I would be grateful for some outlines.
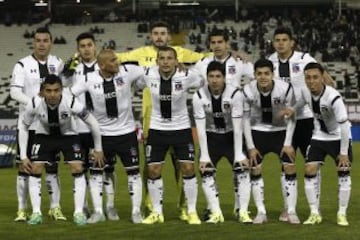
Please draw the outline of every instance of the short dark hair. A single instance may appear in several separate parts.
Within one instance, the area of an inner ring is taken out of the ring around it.
[[[257,68],[268,67],[270,68],[272,72],[274,71],[274,67],[273,64],[270,60],[262,58],[262,59],[257,60],[254,65],[254,70],[256,71]]]
[[[273,37],[274,35],[274,37],[279,34],[284,34],[288,35],[290,39],[293,39],[292,32],[290,28],[284,27],[280,27],[276,29],[275,29]]]
[[[34,37],[35,39],[35,35],[38,34],[49,34],[50,38],[51,41],[52,39],[52,35],[48,28],[44,27],[39,27],[41,28],[37,28],[35,32]]]
[[[150,25],[150,31],[151,33],[153,29],[158,27],[162,27],[167,28],[167,29],[170,33],[170,27],[168,23],[161,21],[157,21],[159,22],[155,22]]]
[[[226,75],[225,66],[224,64],[217,61],[213,61],[209,63],[207,67],[207,74],[208,76],[209,72],[216,71],[220,71],[225,78]]]
[[[211,31],[208,37],[209,43],[211,39],[211,37],[218,36],[222,36],[226,42],[229,41],[229,37],[228,32],[223,29],[213,29],[215,30]]]
[[[175,49],[169,46],[160,46],[162,47],[158,47],[157,58],[158,58],[160,50],[161,52],[165,52],[168,51],[173,52],[175,58],[177,59],[177,53]]]
[[[314,62],[311,62],[307,64],[304,68],[304,73],[306,70],[313,69],[318,69],[321,73],[322,74],[323,74],[325,70],[324,69],[322,65],[318,63]]]
[[[93,34],[89,32],[84,32],[80,34],[79,34],[76,39],[78,45],[80,41],[84,39],[91,39],[95,44],[95,38]]]
[[[46,84],[56,84],[56,83],[60,84],[61,87],[63,87],[61,78],[59,76],[52,74],[50,74],[46,76],[40,86],[40,91],[44,89]]]

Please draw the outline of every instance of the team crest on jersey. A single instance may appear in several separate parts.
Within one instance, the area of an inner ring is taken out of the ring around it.
[[[293,65],[292,63],[292,71],[293,73],[297,73],[300,72],[300,67],[298,63],[294,63]]]
[[[117,77],[119,78],[115,78],[115,82],[117,86],[122,86],[124,83],[124,81],[122,77]]]
[[[228,69],[228,73],[233,75],[236,74],[236,68],[233,64],[232,66],[229,66]]]
[[[228,102],[224,102],[223,105],[224,110],[229,110],[230,108],[230,103]]]
[[[178,91],[183,89],[182,83],[180,82],[175,82],[175,90],[177,90]]]
[[[48,67],[50,75],[51,74],[57,73],[56,72],[56,67],[53,65],[49,65]]]
[[[65,119],[69,117],[69,113],[64,111],[60,113],[60,117],[61,119]]]
[[[274,103],[275,105],[279,105],[281,103],[281,99],[279,98],[274,98]]]
[[[321,107],[321,112],[324,113],[324,112],[328,112],[329,110],[327,106],[321,106],[320,109]]]

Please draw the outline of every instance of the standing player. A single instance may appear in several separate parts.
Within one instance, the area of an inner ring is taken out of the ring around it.
[[[48,74],[54,74],[59,75],[62,70],[63,64],[62,60],[55,56],[49,54],[52,46],[52,36],[48,29],[40,28],[36,30],[33,41],[33,47],[34,49],[32,54],[19,60],[15,65],[13,71],[10,89],[10,96],[15,100],[20,103],[19,108],[19,120],[25,110],[25,106],[30,102],[32,97],[38,95],[41,83]],[[57,162],[53,162],[51,165],[47,164],[45,168],[46,170],[46,182],[50,196],[50,206],[49,215],[56,220],[66,220],[66,218],[63,214],[60,207],[60,188],[59,183]],[[18,211],[15,221],[26,221],[27,217],[26,209],[27,205],[28,187],[29,175],[25,172],[19,157],[17,160],[18,172],[17,181]],[[29,157],[33,138],[36,127],[35,122],[30,128],[29,142],[28,144],[29,148],[27,152]]]
[[[261,174],[263,157],[267,153],[272,152],[276,153],[280,158],[287,179],[286,186],[288,194],[286,199],[288,203],[288,221],[292,224],[299,224],[300,221],[296,213],[296,209],[297,191],[295,177],[295,172],[293,169],[295,154],[293,147],[291,146],[291,142],[295,125],[295,121],[290,118],[285,121],[283,111],[294,104],[294,94],[291,84],[278,80],[273,80],[273,64],[270,60],[261,59],[254,64],[256,81],[253,81],[244,86],[243,92],[244,96],[244,133],[248,150],[248,156],[251,162],[252,169],[251,172],[251,181],[254,200],[257,208],[257,215],[253,222],[255,224],[260,224],[265,223],[267,219],[264,201],[264,182]]]
[[[132,219],[133,223],[139,223],[143,220],[140,211],[142,196],[142,186],[141,177],[139,172],[138,145],[135,129],[135,124],[132,111],[131,99],[132,93],[131,88],[135,81],[142,77],[144,72],[142,67],[131,65],[127,65],[119,66],[115,53],[111,50],[102,50],[98,55],[97,60],[100,70],[87,74],[87,81],[77,81],[75,85],[71,88],[72,93],[76,96],[88,91],[93,103],[93,113],[95,117],[99,122],[105,156],[105,172],[113,172],[116,161],[116,155],[120,157],[128,176],[128,186],[132,204]],[[95,166],[96,168],[91,167],[90,187],[95,211],[93,215],[88,219],[88,223],[95,223],[105,221],[105,217],[103,213],[102,199],[103,177],[102,175],[103,171],[99,166]],[[113,218],[109,214],[107,217],[111,220],[118,220],[119,218]],[[109,213],[109,208],[106,212]]]
[[[200,169],[202,177],[202,187],[206,197],[208,205],[211,213],[206,223],[216,223],[223,222],[224,220],[220,206],[217,188],[215,179],[216,165],[221,158],[225,156],[233,167],[234,175],[239,190],[235,196],[236,201],[240,203],[239,217],[238,221],[245,223],[253,223],[248,214],[248,206],[250,198],[250,187],[249,164],[248,160],[242,152],[242,126],[243,104],[242,94],[239,89],[229,84],[225,84],[226,80],[225,65],[216,61],[208,63],[207,72],[207,77],[208,85],[197,91],[193,96],[193,102],[194,114],[200,147]],[[220,144],[223,147],[219,148]]]
[[[149,135],[146,147],[146,153],[148,173],[148,178],[147,182],[150,196],[153,204],[153,210],[147,218],[143,220],[144,224],[164,223],[162,203],[163,199],[163,181],[161,175],[162,165],[165,159],[165,155],[169,147],[173,147],[175,153],[179,160],[179,164],[183,179],[183,185],[187,206],[188,216],[186,221],[190,224],[201,224],[196,211],[197,189],[198,186],[194,168],[194,148],[190,123],[186,102],[187,96],[187,90],[192,87],[199,87],[201,83],[200,77],[191,72],[179,72],[176,67],[178,65],[176,51],[170,47],[163,47],[158,49],[157,66],[147,69],[144,78],[144,82],[150,89],[153,105],[151,114]]]
[[[135,62],[141,66],[148,67],[156,65],[156,62],[158,49],[164,46],[168,46],[169,42],[171,41],[170,28],[168,24],[164,22],[156,22],[150,26],[150,33],[151,45],[138,48],[128,52],[117,54],[119,61],[123,63],[130,62]],[[143,91],[142,116],[143,120],[143,128],[144,138],[148,139],[148,133],[152,106],[149,88],[145,88]],[[173,46],[178,56],[178,62],[183,63],[195,63],[204,57],[204,54],[195,52],[188,49],[177,46]],[[179,200],[180,215],[180,219],[187,220],[185,201],[183,192],[181,192]],[[175,171],[175,175],[179,191],[181,191],[181,183],[179,168],[177,165],[177,159],[171,154]],[[147,187],[145,187],[146,193],[146,198],[145,198],[147,207],[151,210],[152,207],[149,199]],[[146,168],[144,172],[145,180],[146,178]]]
[[[292,84],[294,89],[296,99],[299,100],[299,94],[304,88],[306,89],[303,70],[306,64],[310,62],[316,62],[316,60],[307,53],[296,51],[294,50],[294,41],[291,30],[287,28],[279,28],[274,31],[273,44],[276,52],[269,56],[269,60],[274,64],[274,75],[275,79],[279,79]],[[298,110],[296,116],[297,122],[292,142],[295,151],[299,148],[304,158],[306,155],[306,151],[310,143],[313,127],[313,115],[308,106],[307,105]],[[279,218],[280,221],[287,221],[287,205],[286,198],[287,192],[285,187],[287,179],[283,170],[282,169],[281,179],[282,193],[284,201],[284,209]],[[325,73],[325,79],[328,85],[333,85],[334,83],[329,74]],[[293,170],[295,173],[295,165],[293,165]],[[320,192],[320,181],[318,188]],[[320,177],[320,171],[317,176]],[[320,194],[317,195],[320,199]]]
[[[225,65],[226,76],[226,84],[229,85],[230,84],[235,87],[242,88],[244,84],[243,79],[244,76],[253,79],[254,77],[254,73],[253,64],[249,62],[244,62],[239,59],[232,58],[231,52],[229,52],[229,37],[226,31],[218,29],[210,33],[209,36],[210,49],[214,54],[214,56],[205,57],[201,61],[197,62],[194,68],[201,73],[201,76],[205,79],[207,79],[207,68],[210,62],[215,61],[219,62]],[[237,178],[234,174],[234,211],[236,219],[240,218],[239,217],[239,204],[237,194],[238,196],[238,188]],[[209,214],[208,209],[204,215],[204,219],[207,219]],[[246,217],[247,213],[243,215],[243,219]]]
[[[308,151],[305,168],[305,191],[310,210],[310,217],[302,224],[319,224],[322,220],[322,216],[320,215],[317,197],[317,187],[320,180],[316,177],[318,169],[324,162],[326,155],[330,155],[334,159],[337,166],[338,182],[338,193],[339,205],[337,215],[337,224],[341,226],[348,226],[349,224],[347,220],[346,213],[348,207],[351,191],[351,182],[350,171],[352,159],[352,150],[350,136],[350,124],[348,120],[347,110],[340,93],[333,88],[324,84],[324,69],[319,63],[309,63],[304,67],[305,81],[310,93],[304,90],[302,95],[304,103],[308,104],[314,115],[314,130]],[[301,106],[301,102],[297,103]]]
[[[42,223],[41,204],[41,177],[42,169],[45,163],[57,161],[57,154],[61,151],[64,156],[64,161],[69,163],[74,180],[74,201],[75,205],[74,218],[74,222],[79,225],[86,225],[86,218],[83,212],[83,207],[85,196],[86,183],[83,171],[81,149],[76,129],[76,125],[72,115],[76,115],[85,121],[91,128],[95,145],[94,159],[102,165],[103,163],[103,155],[101,145],[101,137],[98,124],[93,116],[68,92],[63,91],[61,79],[57,76],[51,74],[45,77],[44,81],[41,85],[40,93],[42,97],[33,97],[31,101],[27,104],[26,108],[19,122],[19,136],[20,156],[24,167],[27,173],[30,173],[29,182],[29,189],[33,212],[28,223],[34,225]],[[31,161],[29,160],[27,152],[28,134],[28,128],[37,120],[37,126],[33,143],[31,147]]]

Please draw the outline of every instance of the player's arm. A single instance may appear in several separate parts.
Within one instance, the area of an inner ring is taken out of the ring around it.
[[[201,172],[202,173],[203,173],[208,169],[206,169],[210,164],[211,166],[211,160],[209,155],[208,148],[206,130],[206,120],[204,108],[201,99],[201,95],[198,90],[198,92],[194,93],[193,98],[193,106],[194,116],[196,127],[200,150],[199,168]]]
[[[285,117],[286,125],[286,134],[281,154],[285,154],[293,161],[295,161],[295,152],[292,146],[292,142],[293,136],[295,129],[296,124],[295,115],[291,116],[293,117]],[[285,105],[288,109],[289,108],[294,105],[295,101],[295,97],[292,86],[290,85],[289,84],[289,88],[285,97]]]
[[[140,56],[141,51],[142,53],[142,48],[138,48],[130,51],[117,53],[116,54],[117,58],[120,63],[124,63],[129,62],[138,63]]]
[[[174,47],[174,48],[176,51],[178,56],[178,60],[180,63],[193,64],[194,64],[203,58],[208,56],[212,56],[214,54],[210,53],[199,53],[186,48],[180,47]]]
[[[78,78],[75,76],[73,83],[73,85],[69,88],[71,93],[75,96],[79,96],[80,95],[88,90],[87,84],[84,79],[80,78]]]
[[[189,82],[188,80],[189,86],[189,88],[193,88],[198,89],[205,85],[205,79],[201,76],[199,72],[191,69],[189,71],[188,69]]]
[[[26,105],[31,99],[31,97],[26,96],[23,91],[23,89],[25,82],[25,77],[24,66],[22,62],[17,62],[19,63],[16,63],[13,70],[10,88],[10,97],[19,103],[22,104]]]

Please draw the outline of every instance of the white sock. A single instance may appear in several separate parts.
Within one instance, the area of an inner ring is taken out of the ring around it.
[[[264,202],[264,182],[262,176],[259,177],[259,178],[251,180],[252,191],[255,204],[257,208],[258,213],[266,214],[266,212]]]
[[[286,210],[288,209],[287,196],[286,186],[285,173],[284,171],[281,171],[280,181],[281,183],[281,189],[284,205],[284,209]]]
[[[240,211],[248,211],[249,201],[250,203],[251,188],[250,175],[249,171],[244,171],[244,172],[237,174],[236,174],[238,186],[238,190],[239,188],[237,197],[240,204]]]
[[[158,213],[159,214],[163,214],[162,208],[163,206],[163,181],[162,177],[157,178],[159,179],[153,179],[155,180],[149,179],[147,181],[148,189],[149,193],[153,206],[154,211]]]
[[[310,209],[311,213],[318,214],[319,214],[319,208],[317,198],[317,193],[318,177],[314,176],[309,178],[310,177],[305,176],[304,180],[305,184],[305,192],[306,196]]]
[[[89,184],[92,201],[94,209],[94,211],[99,213],[103,214],[103,177],[102,173],[98,173],[100,174],[91,174],[90,177]]]
[[[196,213],[196,204],[198,192],[198,188],[197,179],[195,175],[189,177],[187,176],[183,176],[183,184],[184,192],[186,200],[188,213]]]
[[[317,172],[317,176],[318,180],[316,188],[317,201],[316,205],[317,203],[317,207],[320,211],[320,204],[321,188],[321,174],[320,167]]]
[[[287,202],[288,207],[287,210],[289,214],[297,213],[296,212],[296,208],[298,192],[297,189],[297,183],[296,174],[292,174],[294,175],[286,176],[285,177],[285,183],[286,197],[283,202]]]
[[[206,198],[207,202],[208,209],[210,209],[212,213],[217,213],[221,212],[219,200],[217,187],[214,176],[203,176],[202,179],[202,188]]]
[[[342,214],[346,215],[346,213],[348,206],[350,198],[351,192],[351,179],[350,175],[346,175],[348,176],[342,176],[338,178],[339,192],[338,190],[339,207],[338,214]]]
[[[115,174],[113,173],[106,173],[105,171],[104,178],[104,188],[106,195],[106,208],[113,208],[114,206],[115,188]]]
[[[59,174],[47,173],[46,174],[46,183],[48,190],[48,191],[50,198],[50,208],[59,207],[60,205],[60,181],[58,175]]]
[[[17,177],[16,187],[17,191],[18,205],[18,210],[25,210],[27,207],[27,200],[29,188],[29,176],[27,175],[22,174],[18,174]]]
[[[33,211],[33,213],[41,213],[41,176],[29,176],[29,193]]]
[[[233,182],[234,198],[234,210],[240,209],[239,195],[238,191],[239,191],[238,185],[239,185],[237,177],[237,174],[233,174]]]
[[[132,205],[132,213],[139,212],[140,212],[141,207],[142,195],[142,182],[141,177],[139,173],[132,175],[128,175],[128,188],[131,199]]]
[[[74,205],[75,211],[74,209],[74,214],[79,213],[83,213],[84,203],[85,199],[86,187],[86,183],[85,176],[83,173],[80,175],[73,175],[74,177]]]

